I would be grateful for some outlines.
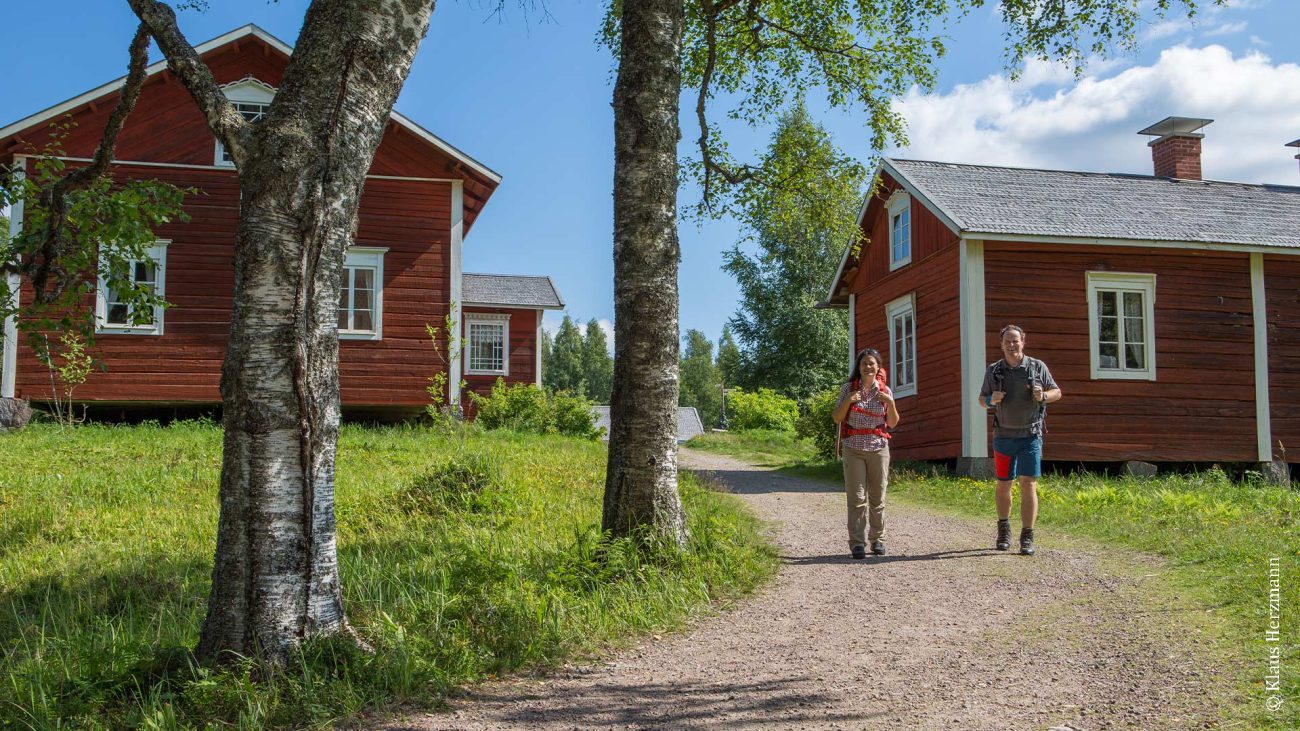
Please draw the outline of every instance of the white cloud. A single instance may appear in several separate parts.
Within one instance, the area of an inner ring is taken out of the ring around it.
[[[1252,45],[1262,47],[1266,47],[1271,45],[1271,43],[1263,39],[1257,35],[1252,35],[1248,37]]]
[[[1160,21],[1152,24],[1141,36],[1143,41],[1149,41],[1167,37],[1191,29],[1193,25],[1192,21],[1188,17]]]
[[[1003,76],[992,76],[973,84],[958,86],[946,94],[923,94],[914,89],[895,105],[908,121],[909,147],[896,153],[904,157],[985,164],[1141,173],[1151,173],[1150,152],[1136,131],[1169,115],[1214,118],[1216,123],[1205,130],[1203,168],[1206,178],[1300,184],[1291,155],[1281,145],[1300,134],[1300,65],[1274,62],[1257,50],[1237,57],[1220,45],[1199,48],[1178,46],[1166,49],[1152,65],[1130,67],[1109,75],[1088,75],[1076,81],[1041,82],[1047,71],[1026,69],[1026,77],[1037,83],[1013,82]]]
[[[1239,33],[1245,30],[1248,25],[1246,21],[1239,21],[1237,22],[1226,22],[1218,25],[1204,32],[1203,35],[1208,37],[1229,35]]]

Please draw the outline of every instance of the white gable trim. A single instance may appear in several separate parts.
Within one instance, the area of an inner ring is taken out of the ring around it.
[[[103,96],[117,91],[124,87],[126,76],[115,80],[11,124],[0,129],[0,139],[41,124],[80,107]],[[501,176],[398,112],[393,111],[390,118],[414,134],[495,183],[501,182]],[[293,48],[252,23],[193,47],[199,56],[239,39],[252,36],[262,40],[287,56],[292,56]],[[167,68],[167,61],[163,60],[150,65],[146,69],[146,79]]]
[[[955,216],[941,206],[937,205],[927,192],[895,167],[887,157],[877,167],[871,178],[874,187],[865,196],[856,221],[861,226],[867,209],[876,192],[874,186],[882,172],[888,172],[908,194],[917,199],[932,213],[937,217],[955,234],[959,236],[965,233],[962,225]],[[850,253],[858,241],[849,242],[845,249],[831,283],[826,298],[827,303],[834,298],[836,288],[843,274]]]

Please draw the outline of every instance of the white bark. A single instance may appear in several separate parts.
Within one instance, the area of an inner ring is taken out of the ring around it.
[[[625,0],[622,13],[619,75],[614,96],[615,122],[615,369],[611,408],[611,430],[602,527],[620,536],[648,530],[682,543],[686,538],[685,520],[677,488],[677,422],[679,351],[677,273],[680,255],[676,224],[678,174],[676,146],[680,136],[678,117],[683,6],[678,0]]]
[[[353,236],[364,179],[396,99],[427,28],[433,3],[415,0],[315,0],[308,9],[297,46],[266,119],[255,128],[231,117],[232,109],[175,25],[170,8],[152,0],[128,0],[159,42],[170,63],[238,164],[243,202],[236,244],[234,309],[222,383],[225,438],[220,498],[221,508],[211,596],[197,653],[206,659],[255,655],[271,662],[283,662],[303,639],[347,630],[338,574],[334,508],[334,465],[339,421],[337,305],[344,251]]]

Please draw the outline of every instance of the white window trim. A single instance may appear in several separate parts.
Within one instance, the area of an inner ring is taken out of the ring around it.
[[[1087,300],[1089,323],[1089,347],[1091,379],[1096,380],[1156,380],[1156,355],[1154,306],[1156,291],[1156,275],[1152,274],[1099,271],[1087,271],[1086,276]],[[1144,296],[1145,369],[1104,369],[1100,368],[1098,304],[1098,290],[1140,291]]]
[[[912,223],[910,215],[911,205],[911,196],[902,189],[898,189],[887,202],[888,243],[890,266],[890,272],[907,265],[912,261]],[[894,255],[894,217],[904,210],[908,211],[908,241],[907,246],[908,256],[897,260]]]
[[[510,314],[502,313],[472,313],[468,312],[464,314],[465,330],[465,345],[463,349],[463,362],[465,375],[509,376],[510,339],[510,330],[509,326]],[[498,370],[482,369],[474,369],[470,367],[470,355],[473,345],[470,340],[471,324],[494,324],[501,325],[503,329],[502,369]]]
[[[889,346],[890,360],[888,367],[890,386],[895,398],[916,395],[919,378],[917,363],[917,342],[919,335],[915,305],[915,293],[909,293],[886,304],[886,322],[889,334]],[[895,340],[894,317],[905,312],[910,312],[913,324],[912,339],[910,356],[913,367],[913,382],[905,386],[897,386],[897,378],[900,371],[899,364],[893,361]]]
[[[270,105],[275,97],[276,89],[252,77],[248,77],[221,88],[230,102],[235,103],[246,103]],[[224,145],[218,137],[214,142],[214,166],[225,168],[235,168],[235,162],[224,160]]]
[[[382,340],[384,273],[384,255],[389,249],[385,247],[368,247],[355,246],[347,248],[343,271],[345,277],[347,268],[352,267],[365,267],[375,269],[374,310],[373,320],[375,327],[373,331],[351,330],[339,329],[339,340],[360,340],[377,341]]]
[[[107,279],[101,273],[98,278],[96,289],[95,320],[95,334],[111,334],[160,336],[164,334],[164,306],[155,305],[153,323],[148,325],[128,326],[107,323],[108,295]],[[154,245],[146,249],[146,255],[155,262],[155,293],[160,298],[166,298],[166,253],[171,240],[157,240]]]

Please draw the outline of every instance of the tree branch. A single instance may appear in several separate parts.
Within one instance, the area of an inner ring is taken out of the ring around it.
[[[229,101],[216,82],[209,69],[179,29],[174,10],[158,0],[126,0],[131,8],[157,42],[165,57],[171,70],[179,79],[196,103],[214,134],[221,140],[237,167],[245,161],[251,127]]]
[[[725,11],[739,4],[740,0],[725,0],[716,4],[710,0],[702,0],[701,8],[705,21],[706,63],[702,72],[696,107],[696,112],[700,133],[698,141],[703,171],[702,197],[705,208],[712,210],[712,197],[711,193],[713,174],[721,175],[731,186],[743,182],[753,176],[754,170],[748,166],[737,169],[731,169],[714,159],[709,143],[710,127],[707,119],[706,106],[713,74],[716,68],[717,54],[717,21]]]
[[[143,23],[137,30],[130,45],[128,73],[117,104],[106,123],[104,133],[89,165],[71,172],[41,192],[39,204],[47,213],[38,253],[26,262],[15,262],[18,271],[28,276],[34,290],[36,302],[46,304],[58,300],[74,277],[63,268],[61,260],[69,249],[64,230],[69,194],[90,186],[104,174],[113,156],[117,139],[128,115],[137,103],[144,80],[147,61],[149,34]],[[52,274],[55,281],[49,282]]]

